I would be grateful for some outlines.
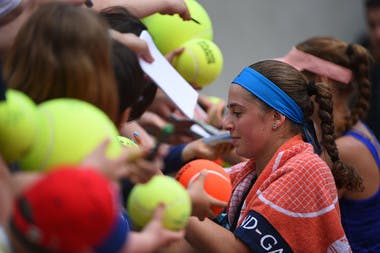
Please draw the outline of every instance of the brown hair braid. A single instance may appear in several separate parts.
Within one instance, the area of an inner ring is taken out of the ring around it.
[[[333,120],[332,111],[333,113],[332,98],[331,93],[329,87],[324,83],[316,83],[316,93],[315,100],[318,104],[318,116],[320,119],[321,139],[321,143],[331,160],[332,164],[331,169],[335,179],[336,184],[338,189],[344,188],[348,190],[362,190],[362,180],[360,176],[353,167],[345,164],[340,160],[338,151],[337,146],[335,141],[336,137]]]
[[[357,82],[357,94],[356,98],[355,103],[351,110],[351,115],[347,118],[345,126],[345,130],[347,131],[361,119],[365,118],[370,106],[369,102],[371,98],[371,84],[369,78],[369,71],[373,61],[370,55],[365,48],[357,44],[350,44],[347,47],[346,55],[347,54],[350,60],[351,69],[353,73],[353,82]]]
[[[365,117],[369,109],[370,90],[369,71],[372,61],[371,56],[365,48],[357,44],[348,45],[347,43],[337,39],[329,37],[314,37],[299,43],[296,47],[297,49],[320,58],[334,63],[347,68],[351,70],[353,74],[353,78],[348,85],[334,81],[334,89],[337,96],[348,96],[352,98],[354,102],[351,107],[351,112],[342,123],[336,122],[335,128],[337,136],[340,136],[347,131],[361,119]],[[315,74],[305,71],[306,76],[310,79],[315,80]],[[351,101],[347,99],[348,104]]]

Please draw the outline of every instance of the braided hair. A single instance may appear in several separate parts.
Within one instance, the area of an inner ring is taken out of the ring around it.
[[[353,77],[349,84],[345,84],[335,81],[332,88],[333,88],[336,96],[342,96],[351,98],[350,103],[351,113],[345,117],[344,122],[336,122],[335,130],[338,137],[350,129],[360,120],[365,118],[368,112],[370,106],[369,103],[371,96],[371,84],[369,78],[369,71],[373,63],[373,59],[367,50],[362,46],[358,44],[348,44],[335,38],[327,37],[315,37],[307,40],[296,45],[297,49],[351,70],[353,74]],[[311,80],[316,80],[316,74],[306,71],[303,73]]]

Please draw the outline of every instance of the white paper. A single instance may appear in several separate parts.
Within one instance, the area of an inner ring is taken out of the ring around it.
[[[231,143],[232,141],[229,131],[221,131],[218,135],[208,136],[210,137],[205,137],[202,139],[204,143],[205,143],[210,146],[214,146],[221,143]]]
[[[210,137],[211,135],[200,126],[197,124],[195,124],[191,126],[190,129],[192,132],[202,137]]]
[[[166,59],[160,52],[157,48],[148,32],[144,30],[141,34],[140,38],[147,42],[150,52],[154,59],[153,63],[149,63],[139,58],[139,62],[143,70],[166,94],[177,106],[185,116],[193,120],[195,108],[199,94],[176,70]]]

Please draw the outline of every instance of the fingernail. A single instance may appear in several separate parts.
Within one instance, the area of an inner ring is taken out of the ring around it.
[[[139,137],[139,133],[136,131],[134,131],[133,134],[135,137]]]
[[[146,55],[146,60],[150,63],[152,63],[154,60],[153,56],[149,56],[151,55],[147,56]]]

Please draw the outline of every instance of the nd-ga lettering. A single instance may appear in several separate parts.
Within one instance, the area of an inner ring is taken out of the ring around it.
[[[266,235],[261,238],[260,243],[261,247],[265,249],[266,250],[270,250],[274,247],[273,246],[277,244],[278,242],[275,237],[274,237],[271,235]]]
[[[242,223],[242,227],[249,230],[252,230],[256,228],[258,224],[258,220],[254,217],[249,215],[247,216],[246,216]]]
[[[264,235],[261,238],[262,233],[258,228],[258,220],[254,217],[250,215],[246,216],[242,223],[241,227],[248,230],[256,230],[255,232],[260,235],[261,239],[260,240],[260,246],[268,253],[283,253],[284,249],[283,248],[277,249],[273,248],[278,244],[278,240],[272,235],[268,234]]]

